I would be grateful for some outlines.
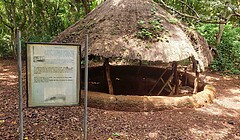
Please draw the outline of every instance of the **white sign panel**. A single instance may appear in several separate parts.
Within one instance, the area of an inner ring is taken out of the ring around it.
[[[40,44],[29,43],[27,46],[27,62],[28,96],[28,107],[43,106],[58,106],[75,105],[79,104],[80,78],[79,49],[80,46],[67,44]]]

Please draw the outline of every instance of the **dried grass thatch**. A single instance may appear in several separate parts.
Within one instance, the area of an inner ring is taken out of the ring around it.
[[[183,25],[156,3],[151,0],[107,0],[90,13],[84,18],[68,28],[53,40],[53,42],[64,43],[78,43],[84,46],[85,38],[85,34],[89,33],[89,54],[106,57],[106,58],[113,57],[120,57],[128,59],[137,59],[151,61],[159,61],[166,62],[179,61],[187,58],[193,56],[204,66],[205,61],[202,61],[202,55],[206,61],[206,59],[210,61],[211,57],[207,58],[206,55],[201,53],[207,53],[202,51],[197,52],[194,48],[208,48],[206,41],[202,41],[203,38],[198,34],[186,33]],[[155,26],[158,32],[153,29],[152,35],[142,39],[140,35],[143,31],[143,28],[151,30],[151,26]],[[190,38],[194,34],[195,42]],[[159,23],[152,23],[157,21]],[[208,51],[207,54],[211,54]],[[209,50],[203,49],[207,51]]]

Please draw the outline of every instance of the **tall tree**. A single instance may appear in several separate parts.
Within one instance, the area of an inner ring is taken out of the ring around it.
[[[4,1],[0,1],[0,6],[2,10],[0,12],[0,20],[4,26],[8,28],[10,32],[10,44],[13,55],[15,58],[16,54],[15,40],[16,38],[17,30],[25,30],[27,26],[26,25],[27,21],[31,20],[28,17],[29,12],[30,13],[32,13],[33,9],[32,0],[18,0],[20,1],[12,0],[2,0]],[[31,25],[32,24],[28,25],[31,26]]]
[[[13,54],[10,55],[16,56],[16,51],[15,42],[17,30],[22,30],[22,39],[25,41],[39,42],[42,41],[50,41],[52,37],[56,35],[78,20],[82,18],[94,8],[104,0],[90,0],[92,1],[86,0],[0,0],[0,52],[4,46]],[[0,56],[1,58],[1,51]]]

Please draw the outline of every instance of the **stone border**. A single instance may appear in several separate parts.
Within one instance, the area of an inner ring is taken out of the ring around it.
[[[137,112],[152,111],[156,111],[168,109],[180,108],[189,107],[187,108],[201,107],[211,103],[216,96],[216,89],[211,85],[205,85],[203,91],[199,92],[198,93],[191,96],[171,97],[167,96],[141,96],[119,95],[112,95],[104,93],[98,92],[88,92],[88,106],[91,107],[104,109],[108,110],[125,111]],[[82,97],[81,95],[83,101],[84,95],[84,91],[81,91]]]

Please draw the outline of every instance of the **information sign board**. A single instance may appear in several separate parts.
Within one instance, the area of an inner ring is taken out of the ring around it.
[[[77,105],[79,104],[80,80],[80,45],[66,44],[58,44],[36,43],[27,43],[27,75],[28,103],[27,101],[28,107],[45,106],[62,106]]]

